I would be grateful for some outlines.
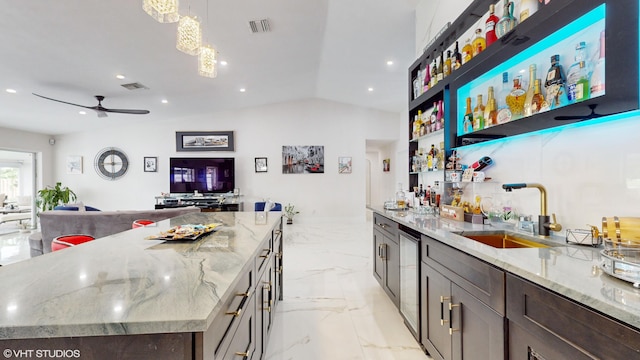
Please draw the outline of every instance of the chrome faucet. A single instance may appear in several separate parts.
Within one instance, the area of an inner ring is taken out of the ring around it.
[[[543,185],[536,183],[515,183],[513,184],[503,184],[502,187],[505,191],[510,192],[515,189],[530,188],[537,188],[540,192],[540,212],[538,226],[539,235],[545,236],[549,236],[551,231],[561,231],[562,227],[558,222],[557,224],[555,214],[552,214],[553,221],[552,223],[550,217],[547,213],[547,195],[545,187]]]

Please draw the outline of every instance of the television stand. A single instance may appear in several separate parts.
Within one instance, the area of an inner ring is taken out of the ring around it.
[[[176,196],[172,197],[166,197],[162,196],[156,197],[155,209],[174,208],[191,206],[195,206],[200,208],[202,212],[220,212],[218,211],[232,212],[243,211],[243,202],[238,200],[239,196],[184,196],[180,197]]]

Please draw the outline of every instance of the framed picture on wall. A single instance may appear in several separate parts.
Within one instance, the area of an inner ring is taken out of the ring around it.
[[[82,156],[72,155],[71,156],[67,156],[66,163],[67,174],[82,174],[83,170],[82,163]]]
[[[324,173],[324,146],[282,146],[282,174],[319,174]]]
[[[383,171],[385,172],[389,172],[390,170],[390,159],[388,158],[383,160]]]
[[[352,157],[339,157],[338,160],[338,172],[340,173],[347,174],[352,172]]]
[[[144,172],[157,172],[157,157],[144,157]]]
[[[234,151],[234,135],[233,131],[196,131],[192,132],[176,132],[176,151]]]
[[[267,159],[266,157],[256,157],[255,160],[255,171],[256,173],[263,172],[268,172]]]

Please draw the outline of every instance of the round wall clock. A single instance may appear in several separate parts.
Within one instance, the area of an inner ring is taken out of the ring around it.
[[[101,149],[96,156],[94,163],[97,174],[108,180],[115,180],[123,176],[127,172],[129,164],[126,154],[120,149],[112,147]]]

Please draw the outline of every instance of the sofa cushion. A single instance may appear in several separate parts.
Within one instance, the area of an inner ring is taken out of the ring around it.
[[[97,239],[103,237],[131,229],[133,221],[140,219],[146,219],[154,221],[159,221],[179,216],[187,213],[200,212],[200,209],[196,207],[184,207],[180,208],[175,208],[155,210],[98,211],[45,211],[40,214],[40,221],[42,237],[42,252],[45,253],[51,252],[51,243],[54,238],[61,235],[76,234],[85,234],[90,235]]]

